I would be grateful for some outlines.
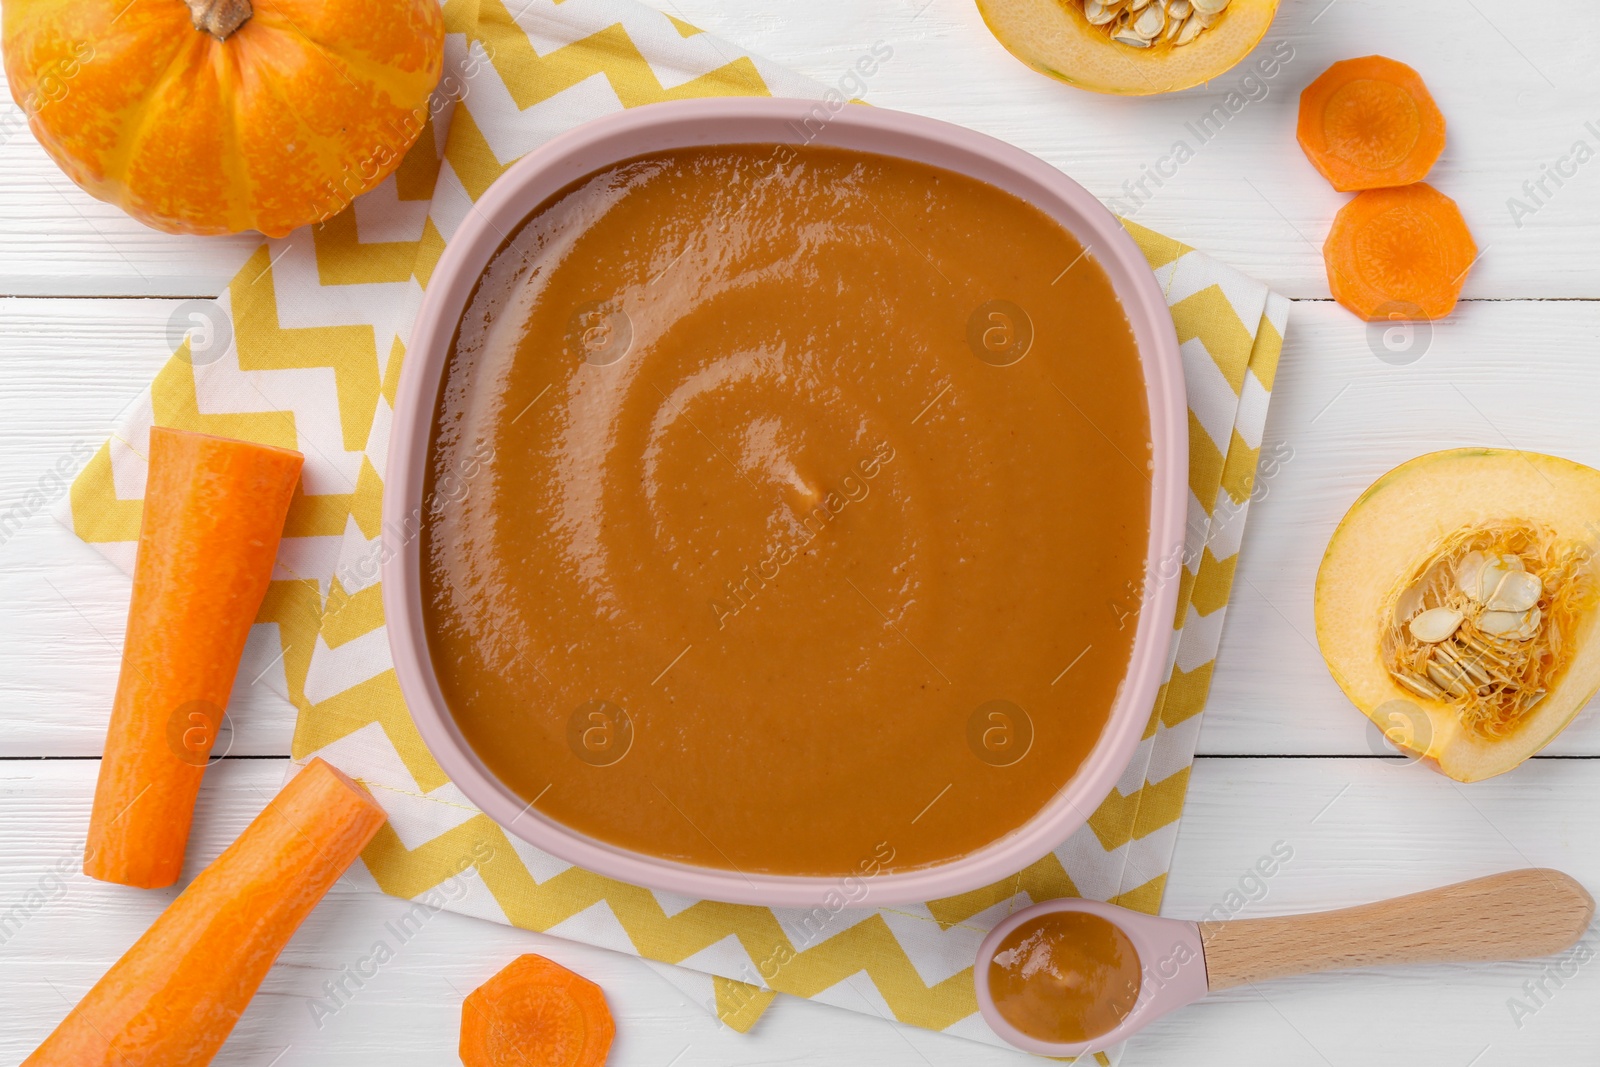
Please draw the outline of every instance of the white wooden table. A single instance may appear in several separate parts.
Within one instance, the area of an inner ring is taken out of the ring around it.
[[[1340,905],[1521,865],[1556,865],[1600,887],[1600,716],[1590,710],[1542,756],[1510,775],[1466,788],[1391,758],[1330,681],[1312,642],[1312,578],[1325,540],[1352,498],[1384,469],[1428,449],[1474,443],[1549,451],[1600,466],[1600,161],[1588,161],[1535,204],[1523,189],[1583,142],[1600,151],[1600,10],[1584,0],[1553,0],[1534,18],[1476,0],[1286,0],[1268,42],[1288,41],[1295,56],[1273,80],[1244,88],[1253,98],[1134,214],[1138,220],[1218,255],[1296,299],[1265,442],[1283,460],[1252,514],[1164,910],[1195,917],[1237,889],[1254,860],[1283,840],[1294,857],[1244,909],[1250,916]],[[116,672],[128,582],[40,512],[0,546],[0,914],[24,904],[21,928],[0,933],[0,1062],[18,1063],[171,897],[93,883],[75,872]],[[786,998],[747,1036],[727,1031],[635,959],[441,913],[336,1017],[314,1025],[307,999],[368,950],[399,901],[337,888],[295,938],[217,1062],[236,1066],[453,1063],[460,998],[518,951],[540,950],[602,983],[619,1018],[614,1064],[1023,1063],[1014,1054]],[[179,299],[217,294],[255,241],[179,239],[149,231],[74,189],[23,131],[0,142],[0,512],[19,504],[75,442],[97,442],[168,354],[168,319]],[[654,0],[673,13],[832,84],[876,41],[894,49],[864,95],[873,104],[942,117],[998,135],[1060,166],[1108,201],[1158,159],[1242,77],[1235,71],[1202,90],[1150,100],[1101,98],[1058,85],[1021,67],[987,34],[969,0]],[[1450,121],[1448,146],[1431,179],[1459,202],[1483,251],[1457,313],[1401,358],[1380,359],[1364,325],[1329,301],[1319,247],[1342,196],[1315,174],[1293,141],[1297,92],[1332,61],[1380,50],[1420,69]],[[1591,1063],[1600,964],[1552,983],[1539,963],[1366,972],[1296,980],[1220,996],[1158,1024],[1133,1044],[1127,1063]],[[248,686],[230,716],[239,726],[231,756],[208,772],[189,863],[197,869],[228,843],[282,778],[293,712],[269,693]],[[1506,201],[1514,196],[1537,210],[1516,222]],[[1514,1020],[1511,997],[1537,1009]]]

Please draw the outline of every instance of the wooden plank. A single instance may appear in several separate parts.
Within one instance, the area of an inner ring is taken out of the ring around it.
[[[1336,210],[1349,196],[1332,190],[1300,153],[1294,132],[1300,90],[1334,61],[1381,50],[1418,68],[1449,120],[1449,144],[1429,179],[1459,202],[1485,254],[1468,281],[1468,295],[1480,297],[1593,297],[1600,293],[1600,266],[1584,254],[1584,235],[1600,234],[1600,162],[1579,168],[1517,227],[1505,202],[1569,152],[1579,138],[1600,155],[1600,111],[1591,106],[1600,78],[1586,37],[1544,34],[1501,9],[1463,7],[1445,0],[1409,0],[1403,18],[1384,0],[1323,0],[1281,4],[1273,27],[1251,62],[1286,44],[1294,56],[1271,80],[1244,85],[1245,65],[1187,92],[1135,99],[1100,96],[1054,82],[1012,59],[987,31],[972,0],[908,0],[868,5],[842,0],[808,3],[804,20],[775,16],[764,4],[721,0],[659,0],[662,7],[828,84],[836,84],[874,41],[894,49],[863,95],[870,103],[945,119],[1001,137],[1065,170],[1115,209],[1119,198],[1139,222],[1199,247],[1297,298],[1329,295],[1319,250]],[[1225,123],[1213,119],[1209,140],[1195,135],[1203,119],[1235,89],[1244,101]],[[1563,0],[1554,8],[1581,22],[1594,12],[1578,0]],[[1159,166],[1173,175],[1138,191],[1145,169]],[[1179,140],[1187,142],[1194,157],[1181,165],[1166,161]]]
[[[1590,761],[1542,760],[1501,778],[1464,787],[1413,765],[1366,759],[1202,759],[1197,761],[1164,912],[1179,917],[1258,917],[1346,906],[1519,867],[1550,866],[1567,871],[1593,890],[1600,882],[1600,857],[1594,853],[1595,823],[1574,800],[1600,791],[1600,782]],[[1542,980],[1548,960],[1500,964],[1405,968],[1309,976],[1230,991],[1158,1024],[1135,1044],[1129,1063],[1352,1063],[1377,1061],[1399,1063],[1490,1064],[1579,1062],[1578,1046],[1600,1001],[1600,974],[1588,963],[1533,1005],[1522,984]],[[1250,877],[1259,860],[1282,841],[1294,854],[1271,878]],[[1514,1019],[1508,1000],[1529,1002],[1536,1014]]]
[[[154,230],[80,190],[57,168],[26,129],[16,129],[17,110],[6,90],[0,93],[0,296],[20,295],[139,296],[213,296],[219,293],[263,239],[259,233],[220,237],[178,236]]]
[[[433,1067],[454,1061],[462,997],[519,954],[538,951],[600,983],[617,1018],[618,1038],[610,1063],[617,1067],[663,1067],[681,1055],[680,1064],[737,1064],[789,1062],[922,1062],[940,1065],[1022,1063],[1022,1055],[886,1024],[877,1017],[795,1002],[750,1038],[728,1030],[635,958],[440,911],[400,929],[411,936],[402,941],[394,926],[411,906],[340,882],[294,938],[216,1062],[217,1067],[261,1067],[274,1062],[305,1067],[363,1062]],[[67,1010],[175,895],[174,891],[139,891],[95,882],[76,872],[97,761],[0,762],[0,917],[37,889],[43,899],[0,945],[0,973],[5,976],[8,1010],[0,1021],[0,1062],[18,1062],[50,1031]],[[185,881],[228,843],[278,789],[286,762],[226,760],[208,773],[199,804]],[[324,983],[344,981],[343,1004],[329,1002]],[[393,960],[370,964],[379,941],[391,947]],[[336,1011],[312,1011],[319,1001]]]
[[[0,450],[0,516],[22,517],[21,529],[8,520],[0,529],[0,711],[0,752],[9,755],[95,755],[100,752],[115,686],[129,593],[128,579],[51,518],[50,509],[66,490],[54,470],[74,471],[104,441],[122,410],[140,394],[169,355],[169,322],[180,303],[169,300],[0,299],[0,363],[6,367],[7,387],[0,391],[0,427],[4,427],[6,447]],[[261,668],[245,664],[230,707],[231,752],[238,754],[286,754],[293,723],[293,707],[252,680]]]
[[[839,84],[859,57],[879,41],[894,51],[864,89],[842,84],[875,105],[939,117],[996,135],[1057,165],[1139,221],[1206,250],[1296,297],[1325,297],[1327,289],[1318,249],[1345,194],[1334,193],[1305,160],[1293,140],[1298,91],[1334,60],[1371,53],[1379,26],[1384,50],[1421,70],[1450,122],[1449,145],[1429,179],[1459,201],[1485,255],[1468,281],[1468,295],[1487,298],[1600,297],[1600,260],[1588,253],[1600,236],[1600,163],[1588,163],[1536,205],[1522,187],[1568,156],[1578,139],[1600,150],[1600,69],[1592,61],[1592,34],[1545,31],[1543,25],[1582,26],[1593,10],[1578,0],[1547,5],[1548,23],[1516,18],[1509,9],[1431,0],[1409,0],[1404,19],[1382,0],[1285,3],[1261,53],[1286,44],[1294,56],[1271,80],[1243,83],[1243,67],[1191,92],[1138,100],[1100,96],[1051,82],[1012,59],[985,29],[972,0],[902,0],[865,6],[854,0],[813,0],[799,19],[779,14],[764,0],[655,0],[658,6],[831,85]],[[70,186],[26,132],[15,132],[0,147],[0,294],[191,295],[218,293],[254,244],[254,238],[202,239],[167,236],[145,228]],[[1506,202],[1515,196],[1537,209],[1518,225]],[[1181,139],[1194,153],[1181,167],[1167,161]],[[1158,186],[1145,176],[1147,167],[1174,172]],[[1219,105],[1205,139],[1194,133]]]
[[[1391,365],[1374,358],[1363,328],[1332,306],[1298,303],[1266,443],[1293,448],[1254,510],[1201,745],[1208,753],[1367,753],[1383,750],[1323,672],[1310,636],[1310,584],[1323,543],[1350,500],[1379,472],[1427,448],[1508,441],[1600,464],[1592,428],[1600,324],[1592,307],[1532,302],[1465,306],[1415,364]],[[1582,0],[1559,0],[1538,25],[1496,8],[1414,0],[1402,16],[1379,0],[1284,4],[1267,47],[1286,40],[1296,56],[1133,215],[1299,297],[1326,296],[1318,247],[1343,196],[1326,188],[1293,145],[1294,97],[1329,61],[1382,49],[1421,68],[1451,121],[1450,145],[1431,179],[1460,202],[1486,254],[1468,281],[1469,297],[1600,298],[1600,262],[1588,253],[1600,231],[1600,164],[1583,167],[1518,226],[1508,203],[1582,140],[1600,149],[1591,33],[1543,31],[1594,15]],[[1392,760],[1199,759],[1168,893],[1168,913],[1196,918],[1221,905],[1248,917],[1336,906],[1529,863],[1559,865],[1598,885],[1593,763],[1546,759],[1468,788]],[[620,1019],[615,1064],[857,1062],[1021,1065],[1031,1059],[785,998],[749,1037],[730,1033],[633,959],[441,913],[337,1015],[316,1026],[308,1002],[368,955],[401,904],[340,886],[292,944],[218,1064],[452,1063],[460,996],[519,951],[542,951],[602,982]],[[862,93],[871,103],[938,116],[998,135],[1062,167],[1107,201],[1121,196],[1212,108],[1241,85],[1239,70],[1202,90],[1144,101],[1105,99],[1055,84],[1017,65],[985,32],[970,0],[815,1],[795,20],[756,0],[655,0],[661,7],[833,85],[878,40],[895,51]],[[1380,1047],[1386,1060],[1469,1064],[1583,1061],[1600,990],[1590,964],[1553,982],[1542,963],[1322,975],[1227,993],[1158,1024],[1135,1042],[1125,1063],[1364,1062]],[[48,899],[0,949],[8,997],[0,1045],[7,1063],[23,1057],[170,897],[49,876],[79,849],[97,762],[0,760],[0,916],[37,890]],[[98,751],[115,674],[126,582],[39,513],[0,552],[0,755],[91,755]],[[163,359],[174,301],[0,300],[0,355],[9,376],[0,397],[0,513],[18,503],[77,440],[98,440]],[[196,296],[219,292],[257,240],[175,238],[145,228],[74,189],[26,134],[0,133],[0,296]],[[277,762],[225,760],[208,775],[193,855],[196,865],[219,852],[282,780]],[[257,686],[235,698],[236,754],[285,750],[293,714]],[[1600,726],[1591,709],[1550,751],[1600,756]],[[1270,880],[1253,880],[1251,868],[1280,841],[1295,853]]]
[[[1511,447],[1555,454],[1600,468],[1600,445],[1593,414],[1600,402],[1600,307],[1590,302],[1488,302],[1464,305],[1456,316],[1413,338],[1416,346],[1404,355],[1389,352],[1376,332],[1331,303],[1295,303],[1261,454],[1276,464],[1263,479],[1251,510],[1200,743],[1206,753],[1379,753],[1387,751],[1376,730],[1350,706],[1329,676],[1315,647],[1312,593],[1320,558],[1333,529],[1359,494],[1385,471],[1417,455],[1438,449],[1465,446]],[[1548,750],[1552,754],[1600,755],[1600,717],[1590,711],[1578,719]]]
[[[1544,761],[1505,778],[1465,788],[1420,770],[1374,760],[1202,759],[1197,765],[1167,897],[1167,915],[1256,917],[1348,905],[1520,866],[1547,865],[1567,870],[1590,886],[1600,885],[1600,829],[1588,814],[1600,803],[1600,780],[1583,761]],[[396,900],[339,885],[291,943],[217,1064],[262,1067],[290,1048],[280,1062],[315,1067],[359,1061],[425,1067],[451,1062],[461,997],[519,952],[540,951],[600,982],[619,1018],[614,1064],[662,1067],[687,1048],[682,1064],[847,1063],[1020,1064],[1031,1061],[972,1043],[885,1024],[874,1017],[783,998],[750,1036],[725,1031],[634,959],[442,912],[431,918],[319,1028],[310,1007],[324,986],[367,958],[405,908]],[[1133,1043],[1126,1064],[1363,1063],[1380,1047],[1386,1061],[1464,1064],[1489,1047],[1480,1063],[1582,1063],[1591,1043],[1589,1021],[1600,1004],[1600,976],[1592,965],[1579,966],[1517,1025],[1506,1003],[1546,974],[1544,962],[1382,969],[1303,977],[1226,992],[1157,1024]],[[0,946],[9,1009],[0,1021],[0,1059],[13,1063],[25,1055],[173,895],[98,884],[72,872],[88,812],[96,761],[0,762],[0,915],[39,889],[44,900]],[[209,775],[200,800],[190,872],[218,853],[276,789],[284,771],[281,762],[227,760]],[[1263,879],[1255,865],[1273,852],[1290,855]]]

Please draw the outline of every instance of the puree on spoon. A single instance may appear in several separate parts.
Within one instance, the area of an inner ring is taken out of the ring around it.
[[[997,1011],[1023,1034],[1042,1041],[1073,1044],[1092,1040],[1118,1027],[1137,1004],[1142,983],[1140,959],[1131,939],[1114,923],[1098,915],[1068,910],[1045,913],[1023,923],[1003,939],[989,962],[988,985]]]
[[[1073,776],[1104,728],[1131,652],[1148,538],[1150,435],[1138,350],[1107,276],[1077,239],[1039,210],[994,186],[925,164],[838,149],[763,144],[679,149],[633,159],[577,181],[537,209],[490,262],[462,319],[440,390],[420,532],[424,621],[439,689],[464,736],[491,771],[545,815],[609,844],[702,866],[779,874],[834,875],[925,866],[969,853],[1022,826]]]

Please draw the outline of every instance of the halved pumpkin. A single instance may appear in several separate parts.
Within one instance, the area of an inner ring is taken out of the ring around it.
[[[1033,69],[1083,89],[1117,95],[1147,95],[1177,91],[1198,85],[1227,71],[1247,55],[1263,37],[1274,18],[1278,0],[1232,0],[1205,30],[1181,45],[1160,37],[1143,49],[1113,41],[1110,26],[1091,24],[1085,13],[1084,0],[977,0],[978,9],[992,33],[1008,51]]]
[[[1469,783],[1508,771],[1541,749],[1567,725],[1600,687],[1600,589],[1594,556],[1600,529],[1600,471],[1559,458],[1511,450],[1463,448],[1426,454],[1399,466],[1375,482],[1352,506],[1329,541],[1316,581],[1315,618],[1318,643],[1332,675],[1349,698],[1396,745],[1453,779]]]

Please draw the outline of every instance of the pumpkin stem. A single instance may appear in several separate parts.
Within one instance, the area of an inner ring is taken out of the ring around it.
[[[186,0],[195,27],[219,40],[225,40],[253,15],[251,0]]]

